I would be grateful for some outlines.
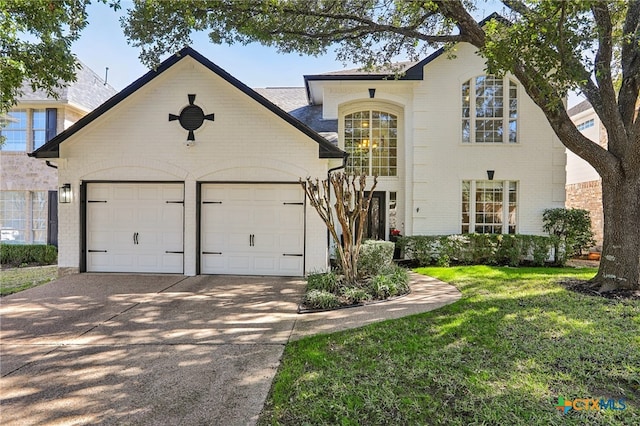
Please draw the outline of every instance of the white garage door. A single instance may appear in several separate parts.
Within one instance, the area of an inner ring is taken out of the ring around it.
[[[226,274],[299,276],[303,275],[304,258],[304,193],[299,184],[202,184],[201,189],[201,274]]]
[[[86,211],[87,241],[86,265],[89,272],[136,272],[159,273],[183,273],[184,184],[178,183],[88,183]]]

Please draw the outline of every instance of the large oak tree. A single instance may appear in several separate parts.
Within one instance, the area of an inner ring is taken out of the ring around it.
[[[604,234],[602,261],[593,285],[603,291],[625,288],[640,289],[640,123],[637,112],[640,83],[640,1],[599,1],[503,0],[504,13],[480,25],[472,15],[477,2],[470,1],[340,0],[266,0],[262,1],[206,0],[190,2],[176,2],[169,0],[137,1],[123,23],[126,34],[134,45],[142,47],[141,59],[149,65],[156,64],[160,55],[175,51],[190,42],[189,35],[194,31],[208,31],[213,43],[244,43],[257,42],[278,47],[282,51],[314,55],[326,52],[329,47],[336,47],[338,59],[359,63],[366,67],[388,64],[401,55],[417,59],[435,46],[454,48],[457,42],[471,43],[487,61],[488,72],[498,74],[509,72],[517,77],[528,94],[541,109],[563,144],[594,167],[603,180]],[[563,101],[571,90],[578,90],[588,99],[607,131],[608,147],[604,148],[582,135],[568,115]]]

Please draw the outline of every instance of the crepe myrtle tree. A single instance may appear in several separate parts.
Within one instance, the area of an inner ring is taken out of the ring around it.
[[[453,55],[457,42],[471,43],[486,60],[488,73],[499,75],[509,72],[517,77],[526,92],[542,111],[561,142],[568,148],[594,167],[603,180],[604,234],[602,260],[592,285],[601,291],[640,288],[640,121],[637,111],[640,82],[640,0],[602,1],[503,0],[501,14],[479,22],[472,15],[483,2],[468,0],[408,1],[404,0],[271,0],[257,1],[217,0],[190,2],[176,2],[168,0],[137,1],[123,21],[124,31],[132,44],[141,48],[141,59],[152,66],[161,54],[176,51],[189,42],[192,31],[207,31],[213,43],[260,43],[277,47],[280,51],[316,55],[326,52],[329,47],[336,48],[338,59],[362,64],[365,69],[390,64],[398,57],[419,58],[435,46],[448,48]],[[588,99],[606,129],[608,145],[605,149],[582,135],[568,116],[564,101],[570,90],[578,90]]]
[[[377,177],[373,176],[373,185],[367,189],[366,174],[349,174],[342,172],[337,172],[329,175],[328,179],[320,181],[309,177],[300,181],[309,201],[324,222],[336,244],[339,261],[347,284],[354,285],[358,279],[358,259],[369,207],[374,190],[377,185]],[[334,200],[332,202],[332,192]]]

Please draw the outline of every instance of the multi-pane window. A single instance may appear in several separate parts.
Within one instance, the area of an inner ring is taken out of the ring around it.
[[[516,234],[517,208],[517,182],[513,181],[462,181],[462,233],[507,233]]]
[[[23,243],[27,242],[27,222],[26,199],[27,193],[24,191],[2,191],[0,194],[0,223],[1,241],[8,243]]]
[[[47,125],[46,120],[46,109],[38,109],[36,110],[32,110],[32,129],[34,150],[42,146],[46,141],[46,129]]]
[[[30,192],[26,191],[0,191],[0,221],[1,241],[4,243],[23,243],[46,244],[47,240],[48,204],[48,193],[45,191]]]
[[[398,120],[396,115],[380,111],[371,110],[356,112],[345,116],[344,123],[344,130],[345,150],[350,154],[347,165],[347,172],[365,173],[369,175],[386,176],[397,176],[397,156]]]
[[[8,112],[5,117],[0,117],[5,126],[0,125],[0,133],[5,139],[4,145],[1,147],[2,151],[9,151],[28,152],[39,148],[56,135],[57,126],[57,112],[55,108],[48,109],[17,109]]]
[[[47,244],[47,226],[48,216],[47,203],[48,193],[43,191],[32,192],[31,214],[32,216],[32,243],[37,244]]]
[[[578,124],[576,126],[579,131],[581,131],[594,126],[594,119],[590,119],[588,120]]]
[[[518,110],[517,99],[517,84],[507,77],[501,78],[491,75],[474,77],[463,83],[461,88],[462,100],[462,143],[518,143],[517,128]]]
[[[27,129],[28,125],[27,120],[27,110],[20,109],[18,110],[14,110],[7,113],[7,124],[0,129],[0,133],[5,139],[2,148],[3,151],[27,151]]]

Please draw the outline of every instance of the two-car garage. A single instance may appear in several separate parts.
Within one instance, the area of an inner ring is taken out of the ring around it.
[[[201,183],[197,185],[196,209],[185,209],[185,187],[183,182],[87,182],[84,206],[85,212],[85,246],[86,272],[168,273],[184,273],[185,245],[185,211],[197,211],[197,237],[198,274],[226,274],[300,276],[304,274],[305,230],[304,192],[298,183]]]

